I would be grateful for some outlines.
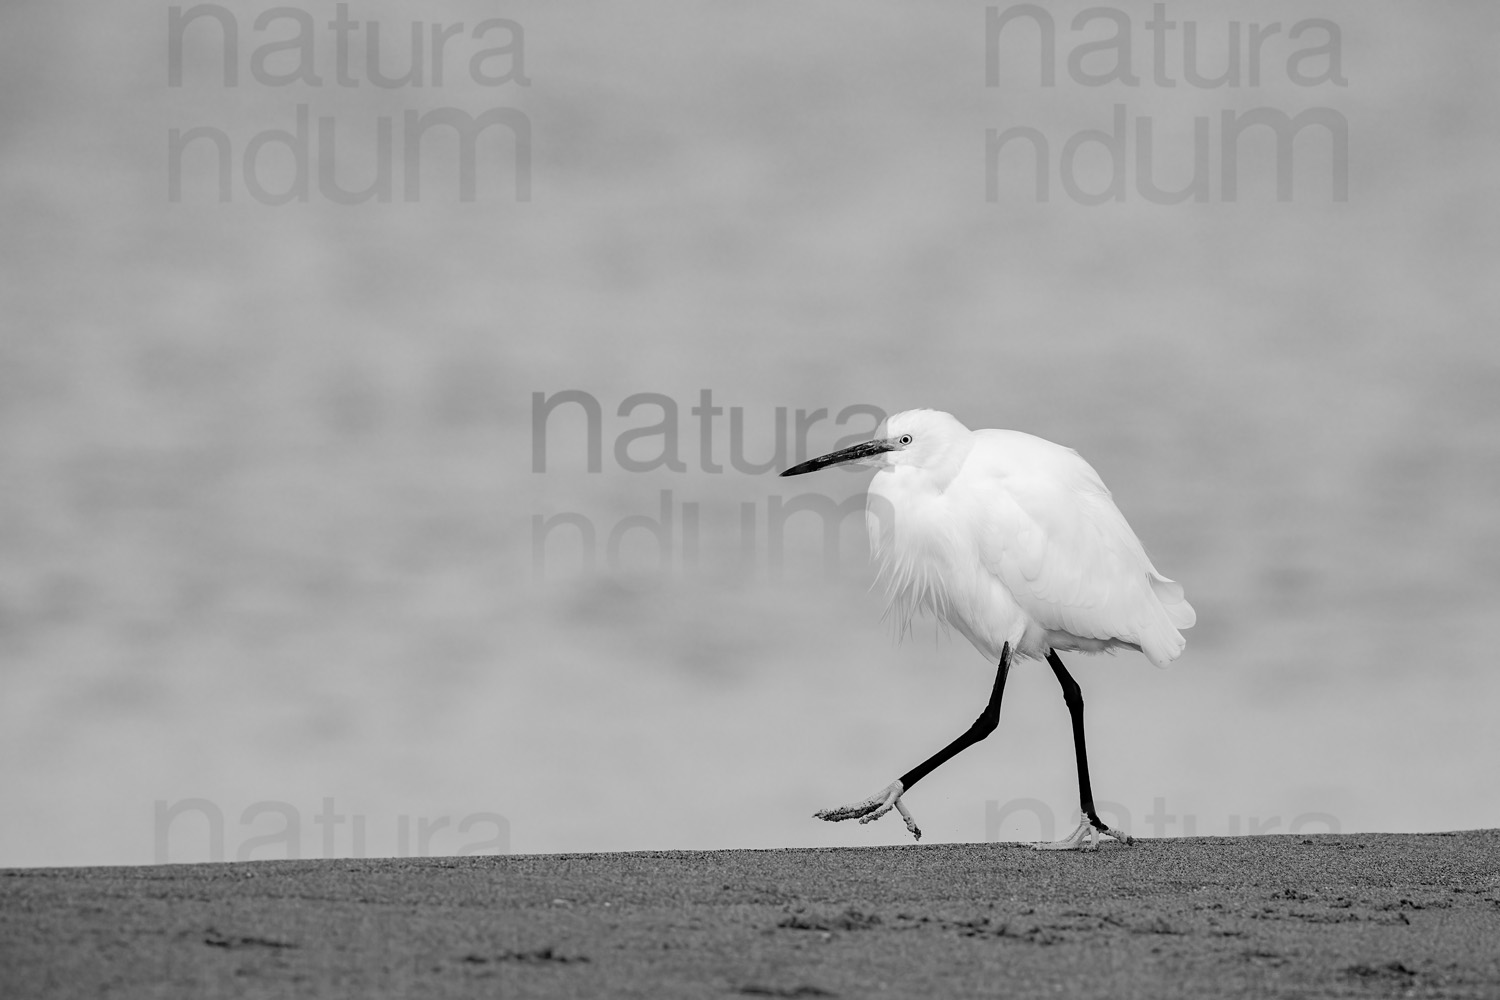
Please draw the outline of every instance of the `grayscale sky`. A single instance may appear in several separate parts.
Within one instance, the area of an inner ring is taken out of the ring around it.
[[[1015,427],[1074,447],[1096,466],[1162,572],[1182,582],[1199,615],[1182,659],[1160,671],[1138,654],[1070,658],[1087,699],[1094,788],[1102,810],[1138,835],[1446,830],[1497,825],[1500,681],[1488,640],[1500,624],[1500,196],[1496,5],[1375,2],[1195,3],[1048,6],[1050,25],[1015,5],[874,3],[407,3],[305,4],[305,23],[267,4],[29,3],[0,11],[0,866],[368,855],[879,844],[908,837],[895,816],[868,826],[820,824],[811,812],[870,794],[958,734],[982,707],[994,668],[926,623],[899,645],[881,622],[860,517],[817,513],[806,497],[857,498],[868,472],[779,479],[776,470],[873,429],[880,414],[920,406],[951,411],[971,427]],[[1067,715],[1050,672],[1030,661],[1013,671],[998,734],[939,770],[907,798],[930,841],[1031,840],[1071,829],[1077,797]]]

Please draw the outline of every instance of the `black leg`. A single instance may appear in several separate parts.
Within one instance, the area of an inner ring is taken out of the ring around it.
[[[903,791],[908,791],[926,775],[966,748],[984,739],[997,729],[1003,691],[1010,666],[1011,654],[1008,642],[1003,648],[992,693],[985,709],[968,730],[944,748],[899,778]]]
[[[1114,834],[1098,816],[1093,799],[1087,761],[1084,726],[1084,705],[1080,687],[1065,667],[1055,651],[1049,651],[1047,659],[1063,690],[1063,696],[1071,717],[1078,771],[1081,807],[1084,814],[1096,830]]]

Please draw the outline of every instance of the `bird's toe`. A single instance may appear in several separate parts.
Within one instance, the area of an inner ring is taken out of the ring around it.
[[[900,799],[904,789],[901,781],[896,781],[878,793],[859,802],[817,811],[813,816],[826,821],[835,822],[857,818],[862,825],[877,820],[893,809],[899,811],[907,828],[917,840],[922,834],[909,811]]]
[[[1126,845],[1132,845],[1135,841],[1128,834],[1107,826],[1100,828],[1095,826],[1085,818],[1074,831],[1060,841],[1037,843],[1032,846],[1037,850],[1098,850],[1100,836],[1107,836]]]

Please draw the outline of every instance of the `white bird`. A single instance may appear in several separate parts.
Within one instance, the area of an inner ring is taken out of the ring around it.
[[[1076,451],[1022,432],[991,429],[972,431],[948,413],[918,408],[890,416],[873,439],[794,466],[780,475],[794,476],[849,462],[878,468],[868,490],[866,517],[873,556],[899,630],[908,629],[915,614],[929,612],[964,635],[998,670],[988,705],[971,727],[950,744],[869,799],[815,813],[819,819],[870,822],[896,808],[917,840],[922,835],[901,797],[927,773],[996,730],[1003,690],[1013,656],[1046,660],[1059,681],[1071,717],[1078,771],[1082,819],[1062,842],[1036,845],[1048,849],[1097,848],[1100,833],[1129,844],[1131,837],[1104,824],[1095,810],[1088,773],[1081,690],[1058,656],[1058,651],[1138,650],[1159,667],[1180,655],[1196,616],[1181,586],[1157,571],[1095,470]]]

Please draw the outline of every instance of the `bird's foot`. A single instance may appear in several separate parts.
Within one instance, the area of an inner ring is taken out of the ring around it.
[[[1128,834],[1105,825],[1096,826],[1085,816],[1073,832],[1060,841],[1045,843],[1038,843],[1032,846],[1037,850],[1097,850],[1101,834],[1107,836],[1129,846],[1135,842]]]
[[[893,808],[897,810],[915,839],[920,840],[921,832],[910,813],[901,800],[904,789],[901,781],[897,780],[875,795],[856,803],[822,810],[815,813],[814,817],[833,822],[856,818],[863,824],[879,819]]]

